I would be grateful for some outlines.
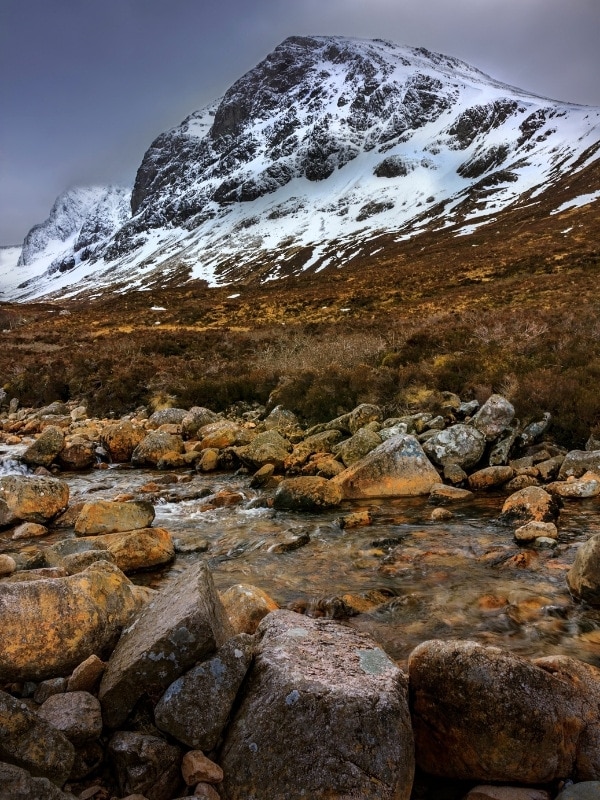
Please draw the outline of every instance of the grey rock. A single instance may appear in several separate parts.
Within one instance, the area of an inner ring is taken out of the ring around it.
[[[64,432],[60,428],[53,426],[48,426],[42,432],[35,442],[26,449],[21,457],[24,462],[30,466],[42,466],[46,467],[50,466],[63,448],[65,440]]]
[[[224,644],[212,658],[197,665],[171,684],[155,708],[155,720],[157,727],[189,747],[207,752],[212,751],[218,744],[232,709],[238,691],[252,660],[255,646],[254,637],[247,634],[239,634]]]
[[[455,464],[466,470],[474,466],[481,460],[485,449],[486,441],[485,435],[476,428],[459,423],[437,433],[424,444],[424,452],[436,463],[444,467],[450,464]]]
[[[600,781],[587,781],[574,784],[564,789],[556,798],[556,800],[598,800],[600,797]]]
[[[514,418],[515,410],[511,403],[500,395],[494,394],[488,399],[475,415],[473,419],[473,424],[485,437],[487,441],[494,441],[504,433],[509,427]]]
[[[269,430],[257,435],[250,444],[237,449],[238,454],[242,461],[254,469],[258,469],[267,464],[271,464],[277,469],[282,469],[286,458],[292,448],[290,442],[276,430]]]
[[[37,777],[45,777],[57,785],[62,786],[69,776],[75,755],[73,746],[65,736],[32,711],[25,704],[6,693],[0,690],[0,760],[21,767]]]
[[[584,451],[574,450],[568,452],[560,468],[558,476],[559,480],[565,480],[570,477],[580,478],[588,471],[596,472],[600,474],[600,450]]]
[[[333,448],[333,451],[339,460],[347,467],[358,461],[382,443],[382,438],[376,433],[368,429],[363,427],[356,432],[353,436]]]
[[[219,418],[217,414],[204,407],[199,407],[195,406],[188,411],[181,421],[181,429],[183,438],[192,439],[198,432],[203,427],[214,422],[218,421]]]
[[[578,549],[572,566],[567,574],[567,583],[572,594],[579,599],[595,606],[600,606],[600,534],[596,534],[590,538]]]
[[[524,428],[520,435],[520,442],[523,447],[528,447],[538,439],[546,432],[550,425],[552,418],[551,414],[548,411],[543,414],[542,420],[532,422]]]
[[[37,713],[51,725],[62,733],[72,742],[77,745],[98,739],[102,732],[102,719],[100,703],[92,694],[82,691],[72,691],[62,694],[56,694],[50,697],[42,704]]]
[[[510,452],[517,438],[518,431],[515,427],[505,436],[496,443],[490,452],[489,461],[489,466],[498,466],[505,465],[508,463]]]
[[[0,800],[76,800],[74,795],[62,791],[54,784],[46,778],[35,777],[26,770],[10,764],[0,763]]]
[[[131,731],[117,731],[108,744],[108,758],[115,771],[121,795],[139,794],[150,800],[171,800],[183,786],[181,771],[182,752],[178,747],[169,744],[159,737]]]
[[[265,617],[258,629],[261,640],[253,668],[245,686],[243,699],[227,732],[220,759],[224,774],[224,793],[228,800],[271,800],[278,797],[294,800],[309,797],[313,800],[359,797],[363,800],[408,800],[413,785],[414,755],[405,676],[371,638],[330,620],[315,620],[286,611],[275,611]]]
[[[145,693],[162,694],[171,683],[195,664],[214,652],[232,633],[227,617],[206,564],[202,562],[187,569],[165,586],[161,592],[146,605],[133,624],[122,635],[109,661],[101,683],[99,694],[105,723],[114,729],[123,723],[139,698]]]
[[[373,404],[363,403],[358,406],[349,413],[348,418],[348,427],[351,434],[355,434],[364,426],[372,421],[381,422],[383,419],[383,414],[379,406]]]
[[[147,424],[149,428],[157,428],[164,424],[171,424],[180,425],[189,412],[185,409],[175,408],[166,408],[153,413],[148,420]]]

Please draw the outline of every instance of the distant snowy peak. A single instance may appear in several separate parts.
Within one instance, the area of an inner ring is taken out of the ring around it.
[[[160,135],[149,147],[138,170],[130,201],[127,190],[79,190],[59,198],[48,221],[28,234],[21,259],[23,273],[7,292],[12,297],[66,296],[107,287],[120,290],[201,278],[212,285],[255,280],[267,281],[303,271],[339,267],[369,252],[368,240],[390,233],[398,243],[430,231],[448,230],[448,235],[468,235],[517,205],[535,205],[543,194],[569,183],[568,179],[600,158],[600,109],[552,101],[503,84],[458,59],[384,41],[313,36],[289,38],[239,80],[215,103],[188,116],[180,125]]]

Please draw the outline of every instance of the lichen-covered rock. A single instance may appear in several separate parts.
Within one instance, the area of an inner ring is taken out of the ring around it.
[[[74,437],[66,442],[57,457],[57,461],[60,467],[64,470],[75,471],[88,469],[95,463],[96,459],[95,446],[94,442],[86,440],[80,437]]]
[[[481,459],[485,450],[486,440],[485,435],[474,427],[459,423],[437,433],[426,441],[424,445],[424,451],[434,462],[444,467],[450,464],[454,464],[464,469],[468,469],[476,465]]]
[[[135,448],[131,456],[131,462],[136,466],[156,466],[161,462],[167,462],[176,458],[182,454],[184,450],[183,440],[181,436],[172,434],[162,431],[152,431]]]
[[[437,483],[432,486],[429,497],[429,501],[438,505],[443,505],[448,503],[465,501],[473,498],[473,492],[468,490],[446,485],[442,483]]]
[[[33,467],[41,466],[46,467],[50,466],[62,449],[64,445],[65,437],[63,430],[55,426],[49,426],[44,429],[35,442],[30,445],[24,452],[21,457],[23,462]]]
[[[90,502],[84,504],[75,523],[75,533],[84,536],[130,531],[145,528],[151,525],[155,515],[154,507],[150,502],[144,501],[114,502],[114,501],[99,500]]]
[[[557,527],[553,522],[545,522],[531,521],[520,527],[514,531],[514,537],[517,542],[522,543],[530,543],[541,537],[545,537],[555,540],[559,537]]]
[[[407,699],[405,675],[369,637],[330,620],[315,620],[287,611],[275,611],[263,620],[258,631],[262,638],[250,676],[245,684],[243,699],[227,732],[220,759],[224,774],[224,795],[230,800],[271,800],[277,797],[295,800],[309,796],[313,800],[359,797],[363,800],[408,800],[411,793],[414,767],[413,741]]]
[[[473,491],[480,491],[490,489],[501,486],[509,481],[513,478],[515,473],[513,468],[509,466],[491,466],[477,471],[471,474],[468,479],[469,488]]]
[[[228,620],[206,564],[202,562],[189,568],[167,584],[144,608],[133,624],[123,634],[112,654],[102,680],[99,693],[105,723],[114,729],[123,723],[137,701],[144,693],[161,694],[176,679],[195,664],[213,653],[232,633]]]
[[[115,772],[121,796],[134,794],[143,796],[149,800],[171,800],[182,787],[181,765],[182,753],[180,749],[158,737],[143,733],[128,731],[117,731],[108,744],[108,758]]]
[[[600,534],[596,534],[588,539],[577,551],[573,564],[567,574],[567,581],[570,591],[576,598],[595,606],[600,605]]]
[[[597,473],[587,472],[579,479],[571,479],[564,481],[558,481],[550,483],[546,487],[547,491],[560,497],[568,499],[582,499],[594,497],[600,495],[600,469]]]
[[[202,407],[194,406],[184,416],[181,421],[181,430],[183,438],[190,439],[195,437],[199,430],[203,427],[212,423],[216,422],[219,418],[217,414],[206,408]]]
[[[115,463],[124,463],[129,462],[135,449],[142,441],[146,435],[145,430],[140,427],[136,426],[129,420],[122,420],[108,425],[102,430],[100,441],[109,453],[111,460]]]
[[[348,418],[348,428],[351,434],[356,434],[359,430],[370,422],[381,422],[383,419],[383,414],[380,407],[373,404],[363,403],[358,406],[349,413]]]
[[[117,567],[105,561],[100,561],[82,572],[69,577],[0,584],[0,681],[35,680],[69,674],[72,669],[93,653],[100,654],[115,644],[123,626],[129,623],[139,604],[135,588]]]
[[[503,505],[500,517],[503,521],[512,523],[521,522],[525,523],[530,521],[549,522],[557,522],[561,505],[560,500],[551,495],[539,486],[529,486],[510,495]]]
[[[175,546],[170,532],[163,528],[151,527],[119,533],[110,534],[94,537],[100,547],[106,548],[116,565],[126,574],[170,563],[175,557]]]
[[[509,427],[514,417],[515,411],[511,403],[499,394],[493,394],[484,404],[475,415],[473,419],[473,424],[485,437],[488,442],[493,441],[503,434]]]
[[[377,433],[366,428],[360,428],[353,436],[336,446],[334,449],[335,454],[343,463],[347,467],[358,461],[382,443],[382,439]]]
[[[210,659],[198,664],[171,684],[155,708],[155,722],[158,728],[189,747],[209,752],[217,746],[232,710],[240,685],[245,677],[253,657],[254,649],[254,639],[246,633],[230,638]],[[197,778],[195,782],[207,778]]]
[[[552,675],[526,660],[495,648],[486,648],[469,641],[428,641],[418,646],[409,658],[409,674],[417,764],[427,773],[448,778],[496,782],[548,783],[572,772],[575,765],[578,741],[586,726],[576,692],[572,685]]]
[[[186,409],[172,407],[157,410],[150,416],[147,422],[147,426],[151,429],[156,429],[163,425],[180,425],[188,413]]]
[[[345,499],[358,499],[372,497],[395,496],[411,496],[428,494],[434,484],[439,483],[439,475],[425,454],[417,439],[410,435],[400,435],[388,439],[360,460],[333,478],[331,482],[340,486]]]
[[[270,430],[259,434],[246,446],[238,448],[238,454],[242,461],[250,466],[254,469],[258,469],[267,464],[272,464],[276,469],[281,470],[288,455],[292,448],[290,442],[276,430]]]
[[[50,520],[67,507],[69,498],[69,487],[64,481],[46,476],[34,476],[10,475],[0,477],[0,505],[5,504],[7,520],[6,524],[16,521],[28,521],[42,524]]]
[[[282,480],[278,486],[273,499],[273,507],[278,510],[315,511],[321,511],[335,507],[341,503],[343,495],[340,486],[333,482],[324,478],[315,476],[302,476]]]
[[[60,732],[31,710],[23,703],[5,692],[0,691],[0,761],[10,763],[27,770],[36,777],[46,777],[58,786],[62,786],[68,777],[74,760],[74,748],[70,741]],[[0,784],[0,797],[3,788]]]
[[[567,453],[561,465],[558,476],[559,480],[565,480],[570,477],[579,478],[587,472],[594,472],[600,475],[600,450],[582,451],[574,450]]]

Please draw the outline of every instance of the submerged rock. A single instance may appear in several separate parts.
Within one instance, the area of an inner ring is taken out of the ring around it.
[[[369,637],[330,620],[313,620],[288,611],[276,611],[265,618],[259,627],[261,638],[254,666],[245,687],[243,699],[228,729],[220,760],[224,773],[224,794],[230,800],[271,800],[277,796],[293,800],[309,797],[313,800],[359,797],[363,800],[408,800],[412,787],[414,766],[413,743],[404,674]]]

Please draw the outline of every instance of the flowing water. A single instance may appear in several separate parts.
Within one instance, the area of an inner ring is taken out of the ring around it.
[[[453,518],[443,522],[430,520],[432,507],[425,498],[406,498],[346,504],[331,512],[315,515],[278,512],[264,506],[264,496],[249,487],[249,476],[179,474],[175,475],[120,468],[82,474],[61,474],[70,485],[71,503],[98,498],[112,499],[125,492],[154,501],[156,509],[155,524],[169,529],[177,543],[177,560],[166,569],[134,575],[134,581],[157,588],[166,578],[199,558],[207,560],[220,591],[238,583],[254,584],[267,592],[281,605],[317,616],[332,616],[373,635],[392,657],[403,663],[415,645],[430,638],[469,638],[531,657],[553,654],[568,654],[600,666],[600,610],[572,602],[564,579],[579,544],[600,530],[600,498],[566,502],[559,523],[559,545],[553,549],[520,548],[512,540],[512,529],[497,523],[504,496],[500,494],[478,495],[471,502],[452,505]],[[344,530],[339,520],[348,513],[369,508],[373,524]],[[26,546],[42,549],[74,533],[58,531]],[[0,552],[17,552],[24,544],[0,536]],[[0,472],[11,470],[6,453]]]

